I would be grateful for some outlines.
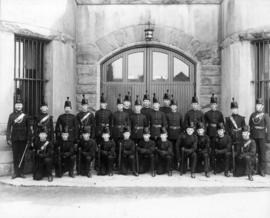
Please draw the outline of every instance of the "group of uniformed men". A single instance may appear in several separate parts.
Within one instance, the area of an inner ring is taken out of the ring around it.
[[[231,115],[224,120],[222,113],[217,109],[218,105],[217,99],[213,93],[210,99],[210,110],[204,114],[200,109],[198,99],[195,95],[191,101],[191,108],[184,117],[177,110],[177,103],[172,95],[167,90],[163,98],[164,106],[160,107],[160,103],[154,93],[151,107],[150,95],[146,92],[142,102],[137,95],[134,105],[134,111],[131,110],[131,97],[129,92],[123,100],[119,94],[117,101],[117,111],[113,113],[107,109],[107,104],[103,92],[100,101],[100,109],[93,114],[89,109],[88,101],[83,94],[81,105],[81,110],[76,116],[71,113],[72,107],[68,96],[64,106],[64,113],[58,117],[54,130],[53,117],[48,114],[48,105],[43,101],[40,108],[40,114],[32,121],[23,111],[23,103],[19,92],[16,96],[15,110],[9,117],[7,129],[7,143],[13,146],[14,172],[12,178],[20,177],[24,178],[24,158],[28,148],[34,152],[33,179],[40,180],[44,177],[48,177],[48,181],[53,181],[53,168],[57,177],[62,177],[66,171],[70,177],[74,177],[74,170],[79,175],[91,176],[91,171],[94,167],[99,175],[112,175],[116,170],[125,175],[131,172],[136,176],[142,173],[150,172],[152,176],[167,173],[171,177],[173,169],[179,171],[181,175],[190,169],[191,177],[195,178],[195,172],[204,172],[206,177],[210,177],[209,173],[212,169],[215,173],[224,171],[224,176],[229,177],[232,170],[234,176],[248,175],[248,179],[252,181],[256,165],[260,175],[265,177],[265,142],[270,140],[269,116],[263,112],[264,105],[262,99],[256,99],[256,111],[250,115],[249,126],[245,124],[245,117],[238,115],[238,103],[233,98],[231,104]]]

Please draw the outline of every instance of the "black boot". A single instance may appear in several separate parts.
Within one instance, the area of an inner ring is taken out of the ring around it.
[[[52,176],[48,176],[48,182],[52,182],[53,181],[53,177]]]
[[[205,172],[205,175],[208,179],[210,176],[208,172]]]
[[[226,177],[230,177],[228,170],[227,172],[226,170],[224,174],[225,176]]]
[[[196,178],[195,173],[191,173],[191,178],[195,178],[195,176]]]
[[[248,175],[248,177],[249,181],[253,181],[253,176],[252,175]]]
[[[75,176],[73,170],[69,172],[69,177],[74,178],[75,178]]]

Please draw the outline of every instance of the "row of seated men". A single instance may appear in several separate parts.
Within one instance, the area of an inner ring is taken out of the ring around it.
[[[52,117],[48,113],[48,106],[44,101],[41,106],[41,114],[32,123],[27,115],[23,113],[23,104],[19,91],[16,97],[15,110],[9,117],[7,132],[7,143],[13,146],[14,174],[11,178],[23,177],[24,154],[28,147],[34,147],[38,157],[44,155],[42,164],[39,158],[35,165],[35,172],[38,172],[39,165],[45,164],[50,170],[55,166],[56,176],[61,176],[67,169],[70,176],[74,176],[73,170],[75,165],[78,172],[90,176],[90,163],[95,159],[95,166],[99,174],[112,174],[113,169],[119,168],[123,174],[127,171],[124,163],[128,160],[132,172],[136,175],[143,170],[144,161],[140,161],[140,157],[151,156],[149,166],[153,175],[166,172],[171,176],[171,168],[180,169],[181,174],[185,172],[187,158],[192,178],[194,178],[199,156],[203,157],[202,163],[204,167],[205,175],[209,177],[209,171],[212,167],[216,171],[219,167],[220,159],[225,161],[222,167],[228,177],[231,163],[235,173],[237,161],[234,157],[238,156],[245,159],[246,155],[242,155],[241,151],[246,151],[241,146],[245,140],[248,148],[252,150],[249,154],[251,158],[248,163],[253,163],[257,152],[259,158],[258,168],[260,175],[265,176],[265,138],[269,141],[269,116],[263,112],[263,102],[260,98],[256,100],[256,111],[251,115],[249,123],[251,130],[247,130],[244,117],[238,114],[238,105],[234,98],[231,104],[232,115],[226,119],[225,126],[222,113],[217,110],[217,99],[213,94],[210,99],[211,110],[204,114],[200,111],[197,97],[193,97],[191,103],[192,109],[188,111],[183,122],[182,116],[177,110],[177,103],[168,93],[164,93],[164,102],[169,102],[168,106],[161,107],[155,94],[153,98],[153,108],[149,107],[150,95],[144,94],[143,106],[137,95],[134,113],[129,108],[125,108],[120,95],[117,101],[117,111],[113,113],[106,108],[107,104],[102,93],[100,103],[101,110],[96,111],[95,115],[88,110],[88,103],[84,95],[81,104],[83,109],[76,116],[71,113],[71,103],[67,97],[64,107],[65,113],[58,117],[54,131]],[[154,144],[151,155],[140,155],[145,150],[140,148],[140,144],[145,141],[148,136],[150,144]],[[86,138],[98,145],[98,149],[92,148],[87,152],[83,149],[83,144]],[[252,180],[253,170],[246,170],[249,179]],[[130,151],[125,151],[125,144],[132,148]],[[50,181],[52,181],[52,174],[47,172]],[[252,168],[253,164],[246,164],[248,169]],[[54,155],[50,162],[47,155]],[[200,148],[199,144],[204,144],[205,149]],[[127,137],[132,143],[126,142]],[[252,139],[248,138],[251,132]],[[90,153],[95,155],[88,157]],[[248,137],[244,137],[244,132]]]

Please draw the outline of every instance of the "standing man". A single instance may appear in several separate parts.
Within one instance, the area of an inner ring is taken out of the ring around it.
[[[151,105],[150,97],[146,89],[146,93],[144,95],[143,99],[143,103],[141,111],[142,114],[145,115],[149,123],[149,117],[152,110]]]
[[[131,106],[131,96],[129,90],[127,95],[125,95],[123,103],[123,111],[127,113],[129,116],[129,117],[131,116],[133,112]]]
[[[9,115],[6,137],[7,143],[12,146],[13,155],[14,173],[12,176],[12,180],[18,177],[25,178],[24,174],[23,173],[24,165],[23,156],[24,150],[25,150],[28,143],[31,143],[31,125],[29,117],[24,113],[23,112],[23,103],[21,99],[21,93],[19,89],[17,89],[15,104],[15,111]]]
[[[92,139],[95,138],[95,119],[93,114],[89,111],[88,104],[88,100],[86,99],[84,94],[82,95],[83,97],[81,103],[81,110],[77,115],[77,120],[79,132],[79,137],[81,140],[83,131],[85,128],[90,129],[90,134]]]
[[[250,115],[249,125],[251,130],[251,138],[254,139],[256,143],[259,162],[259,171],[260,175],[264,177],[265,176],[266,160],[266,156],[265,158],[266,152],[265,139],[270,142],[270,124],[269,115],[263,112],[264,107],[263,100],[264,99],[256,99],[256,111]]]
[[[101,144],[100,143],[102,140],[102,136],[103,130],[106,126],[106,128],[110,128],[112,123],[112,113],[111,111],[107,109],[107,103],[104,97],[104,93],[101,94],[100,103],[100,108],[95,114],[95,122],[96,124],[95,131],[96,129],[95,134],[97,144]]]
[[[233,156],[239,149],[240,143],[242,139],[242,130],[245,125],[245,117],[239,115],[238,112],[238,104],[232,97],[231,108],[231,116],[226,118],[226,129],[232,140],[233,152]],[[233,172],[235,175],[235,166],[232,167],[234,167]]]
[[[206,134],[209,136],[210,140],[210,147],[212,151],[213,151],[215,144],[217,133],[217,129],[218,125],[222,124],[224,127],[224,119],[223,114],[219,111],[217,109],[218,105],[217,102],[217,98],[216,98],[213,93],[210,99],[210,105],[211,109],[207,112],[206,111],[205,116]]]
[[[168,126],[168,139],[172,142],[174,154],[176,154],[176,142],[181,132],[181,130],[183,127],[183,118],[181,113],[179,112],[177,112],[177,104],[175,100],[174,101],[173,97],[172,95],[171,106],[171,112],[170,112],[167,114],[166,115]],[[174,155],[174,166],[176,170],[177,168],[177,157],[178,156]]]
[[[35,124],[35,129],[34,127],[35,135],[35,141],[39,141],[39,136],[40,132],[46,130],[47,137],[46,140],[47,140],[51,143],[54,144],[54,133],[53,120],[53,116],[51,116],[48,112],[48,105],[45,101],[43,98],[40,109],[40,114],[36,117]]]
[[[130,118],[131,130],[131,138],[137,145],[143,136],[143,129],[148,126],[148,124],[146,116],[141,113],[142,106],[141,105],[141,100],[140,102],[139,97],[137,94],[135,104],[135,108],[134,112],[131,116]]]
[[[166,129],[167,127],[167,122],[165,114],[159,110],[160,106],[158,99],[156,97],[155,92],[153,95],[153,110],[150,112],[149,117],[150,130],[151,134],[151,139],[157,142],[157,141],[160,137],[161,129],[164,128]],[[167,132],[166,133],[167,135]]]
[[[200,106],[198,100],[198,99],[195,95],[194,97],[193,95],[191,104],[191,108],[186,114],[184,120],[184,127],[186,128],[190,123],[194,123],[196,129],[198,123],[205,123],[204,120],[204,115],[202,111],[200,110]]]
[[[164,114],[165,112],[165,115],[171,112],[171,106],[170,108],[171,102],[169,95],[169,90],[166,90],[168,91],[164,94],[163,99],[163,103],[164,105],[160,108],[160,112],[161,110]]]

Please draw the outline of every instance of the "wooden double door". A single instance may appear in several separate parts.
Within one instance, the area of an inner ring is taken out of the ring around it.
[[[163,94],[168,90],[177,102],[179,110],[184,113],[188,110],[192,97],[195,91],[195,64],[190,60],[184,56],[174,51],[161,47],[137,47],[119,53],[107,60],[102,64],[101,81],[101,92],[103,92],[108,103],[108,108],[113,111],[116,109],[116,103],[118,95],[121,94],[122,97],[129,92],[130,92],[132,99],[132,106],[138,94],[141,100],[146,91],[148,92],[152,101],[153,94],[155,93],[162,105]]]

